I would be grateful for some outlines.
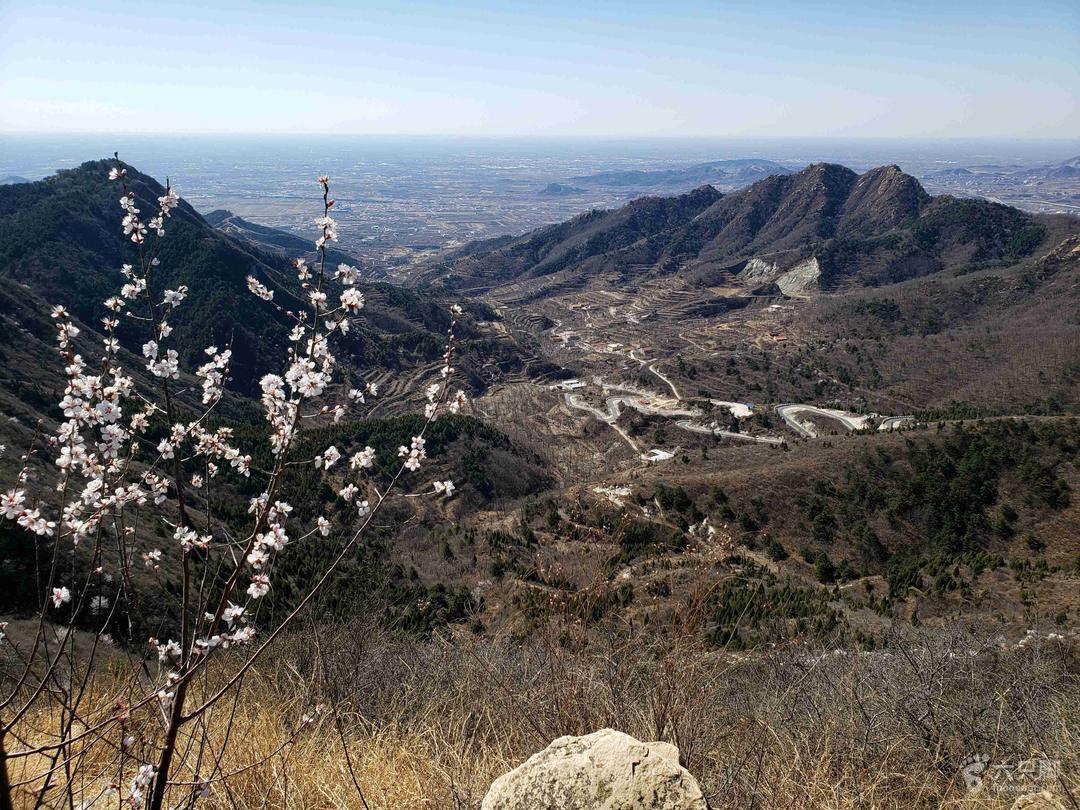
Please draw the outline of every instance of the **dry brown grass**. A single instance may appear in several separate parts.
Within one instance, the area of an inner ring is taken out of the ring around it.
[[[389,636],[368,626],[355,626],[294,638],[246,680],[239,700],[221,705],[206,722],[212,747],[220,748],[232,723],[222,771],[227,775],[198,806],[221,808],[361,808],[358,784],[369,808],[476,808],[491,781],[558,736],[613,726],[641,738],[675,742],[715,808],[1008,808],[1013,795],[968,796],[956,772],[961,758],[984,752],[999,762],[1044,755],[1062,761],[1064,781],[1048,786],[1070,807],[1080,793],[1080,657],[1074,643],[1054,640],[1008,651],[965,634],[898,633],[889,652],[857,654],[802,647],[737,656],[706,650],[687,642],[661,642],[624,633],[582,644],[538,641],[525,645],[461,638],[420,641]],[[79,762],[80,798],[91,799],[110,778],[100,772],[116,755],[100,742]],[[294,733],[298,719],[318,702],[326,704],[316,721]],[[195,780],[195,749],[190,750],[176,779]],[[169,806],[187,806],[191,788],[172,787]],[[55,718],[31,717],[22,731],[29,735]],[[22,776],[42,764],[23,763]],[[22,793],[22,806],[32,806],[31,794]],[[93,806],[118,807],[117,798]]]

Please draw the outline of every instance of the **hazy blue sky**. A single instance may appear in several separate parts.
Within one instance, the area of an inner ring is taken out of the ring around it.
[[[0,0],[0,131],[272,132],[415,133],[570,135],[743,135],[1072,137],[1080,134],[1080,0],[836,2],[593,2],[589,0],[426,2],[299,2],[156,2]]]

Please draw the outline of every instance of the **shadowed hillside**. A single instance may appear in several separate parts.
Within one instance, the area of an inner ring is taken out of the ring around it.
[[[30,323],[47,323],[47,305],[64,304],[86,329],[94,330],[102,314],[102,302],[122,284],[121,265],[131,260],[134,248],[118,225],[119,191],[105,180],[110,163],[98,160],[34,183],[0,187],[0,325],[16,334]],[[258,376],[278,366],[284,356],[291,322],[274,306],[250,294],[245,280],[250,274],[270,286],[293,274],[292,259],[310,252],[312,243],[289,234],[246,223],[243,229],[218,230],[183,201],[172,216],[169,238],[161,243],[158,282],[163,289],[187,285],[188,297],[173,319],[182,359],[194,364],[208,345],[231,346],[233,355],[231,387],[250,393]],[[368,303],[362,323],[345,338],[345,355],[353,367],[372,377],[388,371],[402,371],[436,361],[442,353],[449,302],[380,283],[361,286]],[[463,363],[474,370],[494,359],[509,369],[521,363],[502,343],[485,338],[466,323],[461,328]],[[141,209],[150,211],[166,189],[157,181],[128,166],[128,181]],[[120,329],[121,344],[137,353],[146,336],[139,324],[128,321]],[[492,318],[490,310],[463,302],[480,320]],[[485,377],[475,374],[470,379],[481,386]],[[42,363],[52,363],[52,357],[42,355]],[[344,262],[347,255],[330,253]],[[46,330],[44,346],[52,339]]]

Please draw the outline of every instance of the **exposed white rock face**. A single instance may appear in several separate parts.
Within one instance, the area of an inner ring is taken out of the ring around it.
[[[566,736],[556,739],[545,749],[529,758],[524,764],[500,777],[493,783],[482,804],[482,810],[707,810],[706,802],[694,777],[679,765],[677,747],[661,742],[643,743],[628,735],[611,729],[603,729],[582,737]]]
[[[817,288],[821,273],[820,266],[816,257],[811,257],[795,265],[776,280],[776,284],[784,294],[793,296],[804,295]]]
[[[781,271],[778,265],[756,257],[748,260],[737,276],[740,280],[760,280],[764,279],[771,280]]]
[[[779,264],[755,257],[748,260],[737,276],[739,280],[751,282],[774,282],[785,295],[800,297],[816,290],[821,273],[817,257],[805,259],[784,270]]]

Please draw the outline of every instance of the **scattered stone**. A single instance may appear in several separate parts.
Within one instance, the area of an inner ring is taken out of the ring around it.
[[[498,778],[492,785],[482,803],[482,810],[652,810],[707,810],[707,805],[695,778],[679,764],[677,748],[669,743],[659,742],[643,743],[628,735],[611,729],[603,729],[588,735],[560,737],[517,768]]]

